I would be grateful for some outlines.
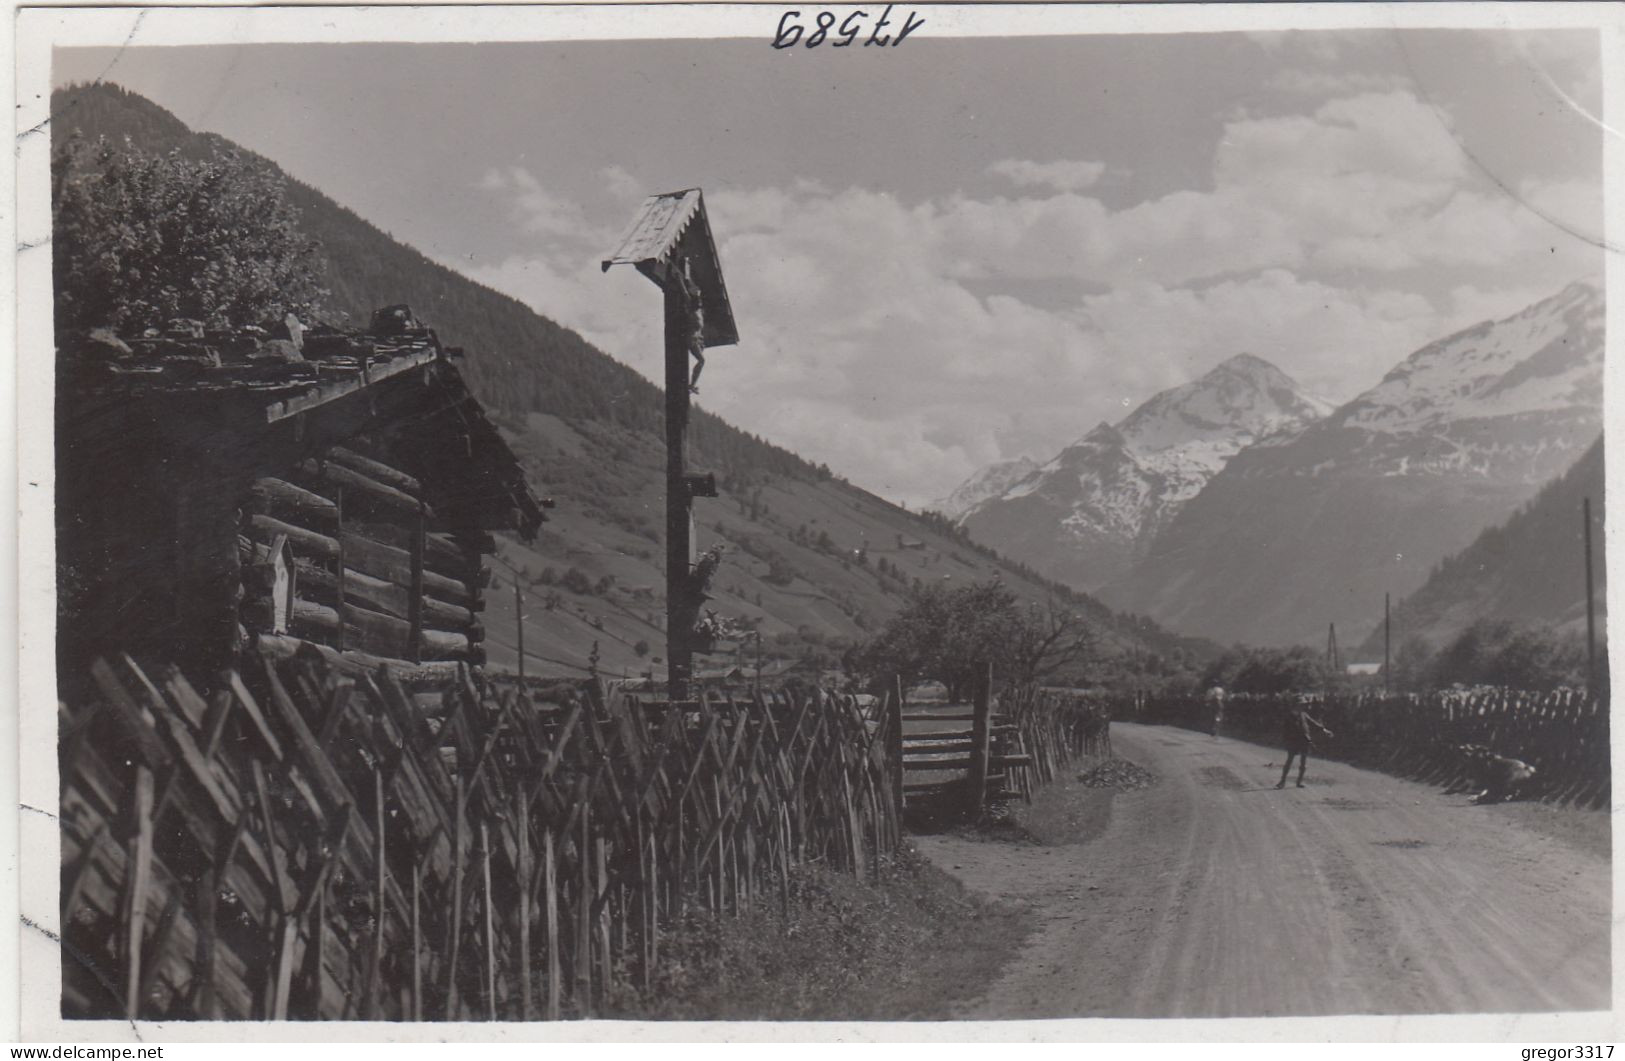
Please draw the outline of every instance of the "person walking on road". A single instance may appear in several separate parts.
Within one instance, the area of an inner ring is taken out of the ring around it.
[[[1310,715],[1307,708],[1300,704],[1288,708],[1285,714],[1283,729],[1283,742],[1287,754],[1280,781],[1274,788],[1284,789],[1294,756],[1298,758],[1297,787],[1303,787],[1308,754],[1313,747],[1312,729],[1318,730],[1329,739],[1333,733],[1319,721]]]
[[[1209,735],[1217,736],[1223,717],[1226,695],[1225,691],[1221,686],[1215,685],[1207,690],[1205,698],[1210,718]]]

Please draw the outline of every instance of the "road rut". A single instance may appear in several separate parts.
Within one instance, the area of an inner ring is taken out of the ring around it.
[[[1031,904],[1040,922],[1024,954],[957,1016],[968,1019],[1078,1017],[1206,1017],[1564,1011],[1606,1009],[1610,1000],[1610,865],[1600,817],[1582,822],[1581,834],[1543,827],[1541,816],[1592,813],[1523,806],[1472,806],[1464,796],[1337,763],[1311,762],[1308,787],[1276,791],[1282,753],[1268,748],[1176,729],[1113,724],[1116,754],[1154,771],[1161,780],[1145,790],[1111,793],[1071,783],[1042,798],[1063,801],[1062,816],[1093,823],[1046,847],[939,835],[919,838],[922,851],[978,892]]]

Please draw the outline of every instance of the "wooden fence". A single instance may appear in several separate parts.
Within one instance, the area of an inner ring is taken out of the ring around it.
[[[1053,782],[1071,763],[1080,758],[1109,759],[1112,755],[1110,725],[1111,715],[1107,707],[1081,694],[1067,691],[1025,687],[1009,691],[1001,699],[1001,704],[1021,735],[1022,745],[1033,759],[1031,770],[1022,777],[1023,795],[1029,798],[1033,787]]]
[[[1326,756],[1386,768],[1416,778],[1453,786],[1468,783],[1466,761],[1454,750],[1461,744],[1479,744],[1537,767],[1537,777],[1531,792],[1540,798],[1595,807],[1608,806],[1611,788],[1608,704],[1579,690],[1540,692],[1484,687],[1387,697],[1374,693],[1309,697],[1306,705],[1335,735],[1316,744]],[[1306,704],[1305,697],[1281,696],[1231,696],[1224,704],[1220,733],[1278,745],[1285,709]],[[1118,719],[1176,725],[1208,732],[1213,728],[1213,702],[1197,696],[1156,696],[1102,701]]]
[[[1109,714],[1104,707],[1075,694],[1029,686],[1013,687],[994,699],[990,679],[980,682],[970,705],[944,705],[901,714],[898,727],[905,794],[916,800],[946,794],[958,799],[964,811],[974,816],[991,802],[1018,797],[1029,801],[1036,787],[1053,781],[1075,758],[1110,756]]]
[[[490,689],[464,669],[441,688],[407,690],[385,672],[350,673],[308,655],[280,662],[265,658],[204,688],[169,667],[142,667],[126,656],[97,662],[81,688],[64,688],[60,722],[64,1016],[229,1019],[515,1020],[591,1016],[622,989],[645,986],[660,957],[661,925],[690,906],[727,914],[787,899],[790,865],[815,860],[864,875],[900,842],[893,711],[866,720],[851,700],[823,695],[649,705],[584,688],[570,703],[545,703],[524,688]]]

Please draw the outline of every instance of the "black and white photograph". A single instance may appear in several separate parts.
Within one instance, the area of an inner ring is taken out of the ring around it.
[[[893,5],[46,9],[19,12],[16,45],[22,1039],[234,1039],[289,1026],[374,1040],[579,1029],[737,1022],[744,1035],[883,1022],[939,1036],[1393,1039],[1616,1039],[1604,405],[1621,202],[1621,8],[1586,4]]]

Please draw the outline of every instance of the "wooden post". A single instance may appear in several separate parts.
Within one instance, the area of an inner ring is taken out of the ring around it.
[[[124,948],[126,953],[124,995],[126,1017],[132,1021],[139,1016],[142,948],[152,873],[154,826],[153,816],[155,783],[151,769],[139,764],[136,768],[135,798],[132,810],[135,821],[135,836],[130,845],[123,915],[125,930]]]
[[[515,577],[514,582],[515,610],[517,637],[518,675],[522,679],[526,676],[525,657],[524,624],[524,606],[523,593],[519,579]]]
[[[421,898],[423,857],[415,859],[413,868],[412,915],[412,1011],[414,1021],[422,1022],[423,1018],[422,995],[421,924],[420,910]]]
[[[789,858],[790,836],[789,810],[787,805],[781,804],[778,819],[780,834],[780,843],[778,847],[778,869],[782,915],[788,919],[790,903],[789,882]]]
[[[465,842],[466,793],[461,761],[455,781],[455,812],[453,842],[451,854],[452,896],[449,955],[446,967],[446,978],[444,1020],[457,1020],[459,1007],[457,974],[463,910],[463,853]]]
[[[348,610],[346,600],[346,570],[343,540],[344,489],[341,485],[335,489],[335,505],[336,509],[334,539],[336,546],[335,568],[336,574],[336,605],[337,623],[334,642],[334,647],[342,652],[345,647],[345,630],[348,618]]]
[[[591,949],[592,935],[590,918],[592,901],[590,843],[591,803],[583,802],[580,818],[580,831],[576,846],[577,851],[576,926],[574,953],[575,993],[579,1012],[584,1016],[591,1013]]]
[[[494,1022],[497,1018],[496,1005],[496,964],[493,922],[494,916],[491,889],[490,856],[490,844],[487,823],[482,819],[480,826],[482,857],[482,888],[484,904],[484,930],[486,957],[486,986],[488,1019]]]
[[[600,836],[595,839],[596,866],[594,900],[599,909],[597,920],[597,947],[599,956],[597,968],[598,995],[601,1000],[607,998],[609,993],[612,959],[610,947],[610,914],[607,901],[608,891],[607,842]]]
[[[890,699],[888,727],[888,738],[886,752],[890,792],[897,823],[901,824],[904,811],[903,730],[903,687],[900,675],[894,681],[894,692]]]
[[[386,795],[382,770],[374,766],[375,796],[376,865],[375,870],[375,919],[369,990],[366,1004],[373,1019],[377,1018],[382,982],[386,909],[386,875],[387,869],[385,801]],[[320,962],[316,973],[320,977]]]
[[[1588,693],[1595,698],[1597,688],[1594,582],[1592,550],[1592,533],[1591,500],[1587,496],[1583,502],[1583,518],[1585,561],[1587,630]]]
[[[968,809],[973,817],[980,818],[986,799],[990,759],[992,663],[978,663],[974,686],[972,741],[968,787]]]
[[[548,976],[546,1020],[559,1020],[561,1013],[560,999],[561,983],[561,974],[556,842],[551,827],[544,829],[544,859],[543,880],[545,900],[546,930],[548,953]]]
[[[519,952],[521,999],[521,1021],[533,1020],[532,974],[530,958],[531,908],[532,883],[534,874],[530,842],[529,811],[528,801],[522,794],[517,803],[518,876],[519,918]]]
[[[691,633],[683,618],[689,613],[683,602],[689,593],[691,496],[685,477],[685,439],[690,410],[689,362],[695,321],[686,278],[681,274],[687,264],[681,256],[674,258],[662,286],[664,292],[666,481],[666,583],[668,696],[671,701],[687,700],[692,671]]]

